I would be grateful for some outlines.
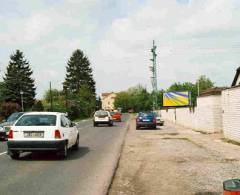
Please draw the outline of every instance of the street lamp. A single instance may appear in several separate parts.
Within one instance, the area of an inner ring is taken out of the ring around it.
[[[20,91],[21,99],[22,111],[24,112],[23,98],[23,96],[24,92],[22,90]]]

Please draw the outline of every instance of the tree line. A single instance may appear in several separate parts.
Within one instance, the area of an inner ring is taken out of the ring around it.
[[[33,73],[29,61],[25,59],[24,53],[18,50],[10,56],[10,60],[7,66],[5,74],[1,83],[0,81],[0,116],[3,118],[7,117],[13,112],[21,111],[24,107],[24,111],[49,111],[68,112],[70,117],[73,119],[87,117],[96,109],[96,106],[100,107],[100,98],[96,99],[96,90],[90,62],[87,56],[79,48],[73,52],[66,65],[66,74],[64,82],[62,84],[62,89],[60,90],[56,89],[48,90],[47,89],[42,100],[36,100],[36,90],[35,81],[33,77]]]
[[[152,110],[153,104],[153,93],[149,93],[146,88],[140,85],[131,88],[126,91],[125,91],[118,93],[114,103],[115,107],[116,108],[117,108],[121,107],[125,113],[126,111],[132,110],[135,112]],[[163,95],[165,92],[174,91],[187,91],[191,92],[192,104],[192,106],[196,106],[196,101],[198,94],[198,89],[200,94],[201,93],[206,90],[214,87],[214,83],[208,78],[204,75],[203,75],[199,77],[195,83],[189,82],[177,82],[173,83],[170,87],[166,89],[162,89],[157,92],[158,105],[159,109],[163,107]]]

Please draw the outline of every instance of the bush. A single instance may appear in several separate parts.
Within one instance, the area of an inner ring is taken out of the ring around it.
[[[12,113],[21,111],[21,107],[18,103],[12,102],[3,102],[1,106],[1,115],[5,118],[6,118],[12,114]]]
[[[69,108],[68,113],[68,115],[71,120],[72,120],[76,119],[80,117],[80,111],[78,106],[74,105],[73,105]]]
[[[44,111],[44,107],[42,103],[42,101],[35,101],[35,102],[32,108],[32,111]]]

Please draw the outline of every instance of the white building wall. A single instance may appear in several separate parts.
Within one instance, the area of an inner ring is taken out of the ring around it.
[[[109,94],[109,95],[102,98],[102,109],[107,110],[114,110],[114,104],[116,96],[116,94],[114,93],[113,93]]]
[[[236,83],[236,87],[238,85],[240,85],[240,76],[239,76]]]
[[[228,89],[223,91],[222,94],[222,99],[223,117],[223,132],[225,137],[232,140],[239,142],[240,142],[240,85],[239,87]]]
[[[168,111],[162,110],[161,113],[163,119],[171,121],[176,123],[177,124],[190,128],[210,133],[221,132],[222,130],[222,116],[221,99],[221,95],[211,95],[213,96],[199,97],[197,100],[197,107],[195,107],[195,110],[191,110],[188,108],[184,108],[168,109]],[[175,117],[175,113],[176,111],[176,115]]]

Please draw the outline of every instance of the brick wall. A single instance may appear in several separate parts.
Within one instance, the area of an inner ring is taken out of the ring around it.
[[[221,99],[221,95],[210,95],[212,96],[199,97],[197,100],[197,104],[198,106],[193,110],[188,109],[190,108],[180,108],[164,110],[161,111],[161,114],[164,120],[169,120],[176,123],[177,124],[197,130],[203,131],[208,133],[221,132],[222,130],[222,114]]]
[[[240,142],[240,86],[238,87],[237,87],[225,90],[222,93],[222,100],[223,118],[223,132],[225,137],[232,140],[239,142]]]

